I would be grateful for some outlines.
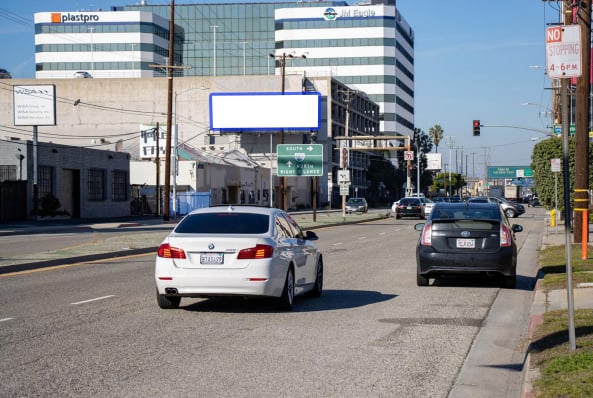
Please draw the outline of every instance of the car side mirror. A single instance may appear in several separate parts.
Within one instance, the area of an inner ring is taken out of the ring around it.
[[[514,224],[513,223],[512,228],[513,232],[522,232],[523,230],[523,229],[522,225]]]
[[[425,223],[418,223],[414,225],[414,229],[417,231],[422,231],[425,225]]]
[[[305,239],[313,241],[316,240],[318,240],[318,235],[314,232],[309,230],[305,232]]]

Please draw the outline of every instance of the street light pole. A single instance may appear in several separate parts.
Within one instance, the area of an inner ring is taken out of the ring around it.
[[[212,25],[211,28],[213,28],[213,76],[216,76],[216,67],[217,69],[216,60],[216,29],[219,27],[216,25]]]
[[[449,196],[450,198],[452,194],[451,183],[452,185],[451,172],[452,166],[451,168],[452,162],[451,164],[452,158],[452,149],[454,145],[455,141],[455,137],[453,136],[448,136],[449,156],[449,174],[448,178],[449,180]]]

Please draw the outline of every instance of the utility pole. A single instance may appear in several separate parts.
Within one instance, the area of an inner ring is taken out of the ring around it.
[[[155,135],[156,145],[156,203],[155,216],[159,217],[160,211],[160,144],[159,140],[160,136],[160,126],[158,121],[156,124],[156,130],[154,131]]]
[[[572,9],[577,11],[577,15],[573,16],[572,20],[581,26],[581,69],[583,73],[577,80],[576,92],[575,135],[575,168],[574,205],[575,215],[573,233],[575,243],[582,242],[586,246],[588,238],[588,214],[589,197],[588,192],[589,161],[588,157],[590,122],[589,118],[590,104],[590,69],[591,39],[590,35],[591,29],[591,0],[581,0],[577,8]]]
[[[570,229],[571,221],[570,187],[569,168],[569,127],[570,121],[569,112],[568,89],[568,82],[567,78],[561,78],[562,128],[563,172],[564,194],[565,235],[566,270],[567,290],[568,327],[569,347],[571,351],[576,351],[576,336],[574,310],[574,294],[572,286],[572,263]],[[561,4],[561,16],[564,20],[564,24],[567,25],[571,23],[571,15],[566,13],[566,5],[563,1]],[[590,32],[587,31],[586,35],[589,40]],[[587,80],[589,77],[587,73]]]
[[[169,35],[168,63],[167,68],[168,89],[167,106],[167,118],[165,156],[165,178],[163,216],[164,221],[169,221],[169,206],[171,167],[172,116],[173,92],[173,68],[172,68],[174,60],[174,38],[175,34],[174,27],[174,0],[171,0],[170,14]]]

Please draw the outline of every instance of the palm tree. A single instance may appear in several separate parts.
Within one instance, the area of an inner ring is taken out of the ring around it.
[[[444,132],[441,126],[437,124],[435,126],[430,128],[429,131],[429,135],[435,145],[435,154],[438,150],[438,146],[440,142],[443,138],[444,136]]]

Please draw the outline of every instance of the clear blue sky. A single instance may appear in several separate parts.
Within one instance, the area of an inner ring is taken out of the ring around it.
[[[446,1],[430,0],[396,0],[396,6],[415,32],[415,126],[426,132],[436,124],[442,125],[446,136],[455,137],[451,158],[453,164],[467,163],[467,172],[483,176],[485,155],[492,166],[529,165],[535,138],[543,139],[544,135],[533,131],[516,128],[482,127],[480,137],[472,137],[472,119],[479,119],[485,126],[513,126],[544,130],[551,124],[547,112],[551,105],[551,82],[544,74],[544,69],[529,66],[545,66],[545,31],[548,22],[556,22],[558,18],[557,3],[538,0],[503,0],[491,1],[457,0]],[[0,10],[0,68],[8,69],[15,78],[34,78],[34,33],[33,16],[34,12],[108,9],[113,5],[137,4],[140,0],[70,0],[19,0],[1,2]],[[445,163],[449,163],[449,149],[445,141],[438,146]],[[148,0],[148,4],[168,4],[168,0]],[[199,1],[176,0],[176,4],[195,3]],[[527,103],[539,105],[521,105]]]

